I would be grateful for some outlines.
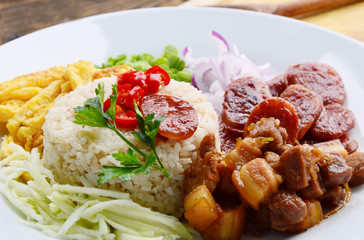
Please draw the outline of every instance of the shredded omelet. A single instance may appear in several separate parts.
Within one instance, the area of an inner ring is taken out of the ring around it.
[[[43,136],[42,127],[49,109],[50,109],[58,98],[80,86],[99,78],[116,75],[133,69],[127,65],[113,67],[104,69],[96,69],[94,65],[88,61],[79,61],[66,66],[53,67],[46,70],[17,77],[11,80],[0,83],[0,123],[5,124],[10,135],[5,136],[1,144],[0,157],[2,159],[8,156],[12,153],[7,146],[11,142],[18,144],[28,151],[34,148],[43,148]]]

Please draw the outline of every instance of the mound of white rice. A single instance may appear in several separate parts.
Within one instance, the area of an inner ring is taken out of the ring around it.
[[[102,165],[118,165],[118,162],[110,154],[117,152],[125,152],[129,147],[110,129],[77,125],[73,123],[75,114],[73,108],[77,106],[82,106],[87,99],[95,96],[94,90],[100,81],[105,82],[105,90],[111,92],[111,84],[115,83],[116,77],[102,79],[77,88],[76,90],[60,98],[50,110],[43,127],[44,135],[44,154],[42,159],[44,166],[51,170],[57,182],[81,185],[81,179],[86,178],[92,185],[97,186],[98,173]],[[188,101],[192,104],[198,113],[199,124],[197,130],[191,138],[183,141],[171,140],[158,140],[157,151],[171,178],[167,178],[158,170],[153,170],[148,174],[138,174],[131,181],[123,182],[118,178],[100,187],[111,189],[117,189],[124,192],[129,192],[135,202],[158,211],[180,217],[183,212],[183,195],[182,188],[184,176],[184,172],[197,157],[197,149],[203,137],[208,133],[216,134],[218,143],[218,118],[211,104],[207,101],[207,97],[187,83],[177,82],[172,80],[170,84],[159,92],[161,93],[176,96]],[[122,134],[143,151],[150,152],[149,148],[139,141],[129,132],[123,130]]]

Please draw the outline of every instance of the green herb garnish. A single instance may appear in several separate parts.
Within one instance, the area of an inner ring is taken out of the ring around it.
[[[124,181],[130,180],[134,175],[142,173],[148,174],[152,168],[162,171],[165,176],[169,177],[168,173],[165,169],[157,153],[156,148],[155,139],[162,121],[166,119],[166,117],[159,117],[154,120],[154,114],[149,114],[144,118],[137,106],[135,102],[134,103],[136,115],[138,119],[138,123],[139,131],[133,131],[132,134],[141,141],[152,148],[152,150],[148,155],[138,148],[126,138],[122,134],[117,128],[115,122],[115,112],[117,89],[116,85],[112,85],[112,89],[114,94],[110,96],[111,103],[109,108],[105,113],[103,108],[104,98],[104,84],[102,81],[95,90],[96,97],[94,98],[87,99],[83,107],[80,106],[73,108],[76,113],[74,124],[83,125],[94,127],[104,127],[112,130],[126,143],[130,146],[126,153],[117,152],[111,155],[118,161],[119,161],[121,166],[102,166],[99,174],[98,185],[107,182],[116,177]],[[134,151],[141,155],[145,159],[144,163],[138,160],[138,155]]]

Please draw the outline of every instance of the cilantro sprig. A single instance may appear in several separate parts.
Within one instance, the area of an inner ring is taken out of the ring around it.
[[[156,151],[156,138],[161,122],[167,118],[165,117],[159,117],[154,119],[154,114],[149,114],[144,118],[134,101],[136,115],[138,119],[138,131],[132,131],[133,135],[152,149],[152,151],[148,154],[145,153],[128,140],[117,128],[115,122],[115,113],[117,90],[116,84],[112,86],[113,93],[110,97],[110,106],[105,113],[103,107],[105,91],[103,82],[101,82],[95,90],[96,97],[94,98],[87,99],[83,106],[78,106],[73,109],[76,114],[74,124],[83,125],[94,127],[108,128],[115,132],[130,148],[124,153],[119,152],[111,155],[120,162],[120,166],[102,166],[99,173],[98,184],[102,184],[107,182],[114,178],[118,178],[124,181],[130,180],[137,174],[148,174],[152,168],[159,169],[168,179],[169,175],[165,169]],[[144,163],[138,160],[138,154],[142,156],[144,160]]]

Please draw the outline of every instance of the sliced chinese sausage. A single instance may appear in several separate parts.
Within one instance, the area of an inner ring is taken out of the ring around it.
[[[280,97],[290,102],[296,109],[299,120],[298,140],[302,139],[305,134],[320,115],[323,108],[323,104],[321,96],[304,86],[299,84],[295,84],[289,86],[281,95]]]
[[[196,111],[190,103],[179,98],[166,95],[152,94],[154,95],[148,95],[142,98],[140,105],[140,109],[144,117],[145,115],[155,113],[155,118],[163,116],[168,117],[161,124],[158,133],[163,136],[172,139],[184,140],[192,136],[196,130],[198,125],[198,116]]]
[[[338,103],[343,104],[345,97],[345,90],[344,85],[340,76],[335,69],[328,65],[321,63],[317,63],[312,62],[308,63],[300,64],[290,66],[285,72],[284,77],[288,85],[295,84],[301,84],[309,88],[323,97],[324,105],[334,103]]]
[[[260,79],[252,77],[245,77],[234,81],[230,83],[225,92],[223,106],[222,114],[221,115],[222,121],[226,124],[226,128],[231,131],[239,133],[243,133],[245,124],[248,119],[249,115],[253,109],[257,104],[261,102],[265,99],[272,97],[268,85]]]
[[[248,120],[245,126],[244,134],[246,137],[249,133],[249,125],[257,122],[262,118],[274,118],[280,120],[280,126],[286,129],[288,135],[287,142],[293,144],[297,139],[299,122],[297,113],[294,107],[291,103],[284,99],[279,97],[273,97],[265,100],[257,105],[253,110],[249,116]]]
[[[324,108],[316,122],[311,126],[310,132],[315,136],[321,139],[328,140],[338,139],[339,138],[348,131],[354,127],[355,123],[355,116],[350,110],[343,106],[337,103],[324,106]]]
[[[235,146],[237,138],[242,137],[243,139],[243,134],[241,134],[234,132],[231,131],[226,128],[226,124],[220,118],[219,121],[219,134],[221,145],[221,151],[225,152],[229,152]]]
[[[279,75],[275,77],[267,82],[272,96],[279,97],[282,93],[287,87],[287,83],[286,80],[283,75]]]

